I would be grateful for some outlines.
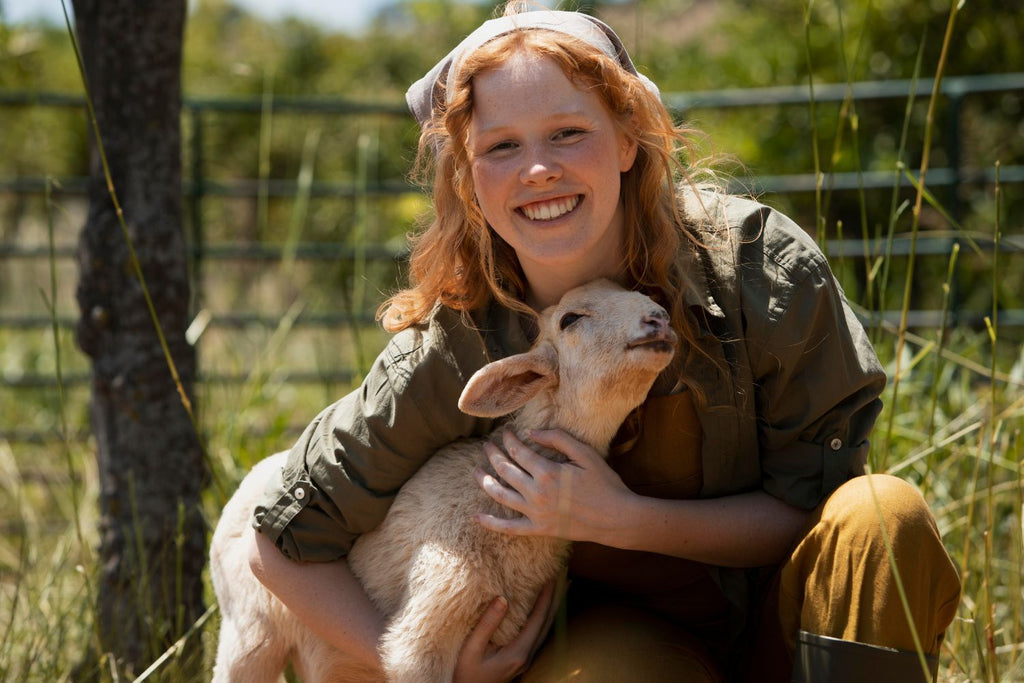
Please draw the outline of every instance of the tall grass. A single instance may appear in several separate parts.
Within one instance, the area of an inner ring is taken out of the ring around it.
[[[925,200],[941,209],[926,189],[936,105],[940,96],[941,82],[957,16],[962,4],[954,2],[951,8],[926,116],[921,164],[917,179],[911,178],[917,193],[911,214],[911,247],[905,277],[899,326],[894,330],[895,340],[887,418],[879,421],[885,427],[885,440],[880,453],[874,449],[871,461],[873,469],[885,471],[891,457],[901,461],[895,439],[898,416],[907,427],[908,413],[902,410],[900,386],[913,372],[925,369],[919,364],[930,354],[934,354],[934,376],[939,376],[947,336],[946,315],[959,247],[955,246],[950,256],[948,273],[944,288],[942,315],[936,343],[925,343],[912,358],[906,352],[917,240],[922,207]],[[974,533],[973,502],[969,508],[960,566],[965,588],[965,603],[983,605],[984,636],[972,629],[975,639],[972,648],[961,642],[961,626],[968,621],[961,615],[953,628],[952,646],[947,642],[946,654],[951,661],[944,671],[944,677],[950,680],[962,678],[1000,681],[993,585],[997,580],[993,573],[994,480],[990,479],[987,494],[988,508],[981,532],[983,540],[982,550],[971,552],[970,543]],[[866,304],[870,308],[873,300],[874,276],[881,269],[882,277],[879,307],[883,305],[888,277],[892,237],[902,209],[897,210],[898,183],[909,123],[909,115],[914,97],[913,92],[908,99],[903,132],[901,136],[885,257],[872,267],[866,225],[862,223],[867,273]],[[987,327],[990,344],[988,446],[990,477],[992,473],[996,449],[995,433],[1003,426],[997,419],[997,326],[993,323]],[[939,404],[938,381],[931,386],[928,408],[914,416],[915,423],[925,420],[926,427],[921,433],[926,444],[934,443],[936,414]],[[889,546],[888,535],[883,523],[882,533],[888,547],[890,563],[908,620],[912,622],[896,559]],[[840,124],[848,120],[856,149],[858,136],[858,122],[853,105],[845,101],[839,117]],[[970,494],[972,501],[977,497],[984,452],[975,455]],[[1009,619],[1013,633],[1018,633],[1021,616],[1018,597]],[[995,256],[992,268],[994,290],[998,289],[998,223],[997,219]],[[913,635],[923,672],[929,676],[921,644],[915,631]],[[1015,637],[1010,641],[1011,667],[1016,668],[1017,641]],[[1021,568],[1019,562],[1008,581],[1020,585]],[[929,456],[922,479],[935,477]],[[877,342],[886,340],[884,327],[879,324],[874,338]],[[865,209],[863,187],[859,195],[863,222]],[[816,206],[821,212],[820,179],[816,194]],[[889,471],[906,476],[902,463]],[[977,424],[980,445],[986,425]],[[915,69],[915,80],[921,64],[922,44]],[[836,133],[833,164],[840,146]],[[995,200],[998,214],[999,184],[997,179]],[[855,166],[860,174],[860,159],[855,150]],[[818,215],[819,232],[824,224],[824,215]],[[993,298],[993,320],[999,306]],[[971,614],[970,623],[977,623],[976,612]],[[816,142],[813,154],[817,166],[818,155]],[[1009,540],[1019,548],[1021,542],[1018,538]],[[942,518],[940,522],[948,526],[952,520]],[[980,570],[980,583],[973,575]],[[1016,549],[1010,556],[1020,556]]]
[[[941,654],[941,681],[1024,681],[1024,566],[1024,465],[1021,461],[1021,429],[1024,424],[1024,352],[1001,343],[996,295],[986,331],[948,328],[945,313],[959,249],[950,253],[940,328],[918,335],[908,325],[913,265],[907,270],[899,325],[885,325],[880,316],[893,258],[888,246],[884,254],[864,253],[868,285],[864,314],[893,382],[878,429],[885,442],[872,456],[873,468],[915,481],[925,494],[964,582],[964,599]],[[94,591],[91,582],[97,568],[92,548],[95,543],[97,484],[91,468],[92,447],[69,436],[85,428],[83,398],[69,399],[62,382],[47,411],[58,430],[62,467],[41,468],[32,451],[20,454],[0,441],[0,506],[8,512],[0,542],[0,680],[76,680],[84,653],[97,643]],[[201,427],[211,470],[224,479],[221,493],[206,496],[207,514],[212,527],[224,495],[257,458],[286,444],[279,432],[264,441],[247,434],[242,414],[258,410],[269,423],[287,425],[292,420],[260,402],[274,374],[280,348],[294,333],[294,322],[309,302],[299,296],[266,339],[241,391],[234,397],[207,395]],[[909,207],[915,235],[923,203],[939,204],[927,191],[926,179],[933,113],[930,106],[923,162],[916,180],[916,203],[899,204],[895,186],[886,235],[888,245]],[[293,255],[302,227],[315,158],[319,132],[306,136],[299,188],[284,253]],[[272,78],[267,77],[261,129],[259,223],[267,221],[266,191],[272,123]],[[48,351],[60,377],[64,344],[57,324],[56,277],[52,256],[47,291],[43,290],[44,304],[54,322]],[[174,660],[188,656],[186,635],[137,679],[175,680]],[[824,236],[826,207],[816,123],[813,136],[818,216],[815,231]],[[861,135],[853,102],[843,109],[833,142],[832,163],[839,152],[843,125],[850,125],[854,145]],[[210,657],[217,619],[214,606],[186,630],[201,633]],[[998,259],[1000,187],[998,181],[992,199],[995,206],[995,249],[990,271],[996,292],[1003,263]],[[354,246],[365,247],[369,238],[369,205],[362,196]],[[362,284],[366,266],[357,264],[357,288],[347,296],[354,310],[362,310],[368,298]],[[359,177],[364,189],[372,152],[372,139],[360,140]],[[894,177],[902,177],[910,107],[909,101]],[[96,672],[104,681],[124,679],[111,660],[104,660]],[[357,367],[366,367],[356,318]],[[953,35],[958,4],[952,7],[945,42]],[[805,35],[809,36],[811,4],[805,2]],[[940,61],[931,105],[935,103],[943,66]],[[0,405],[0,409],[17,415],[18,406]],[[298,267],[289,257],[286,268]]]

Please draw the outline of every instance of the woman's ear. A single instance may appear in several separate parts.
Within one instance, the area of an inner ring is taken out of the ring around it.
[[[619,134],[620,138],[620,172],[625,173],[631,169],[635,161],[638,150],[638,139],[634,136],[620,130]]]

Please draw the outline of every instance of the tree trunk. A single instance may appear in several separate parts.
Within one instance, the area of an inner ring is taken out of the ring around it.
[[[173,381],[130,258],[127,244],[106,186],[97,147],[93,139],[88,215],[79,244],[80,281],[76,292],[81,314],[78,330],[79,345],[92,360],[91,422],[96,441],[100,487],[101,536],[97,618],[104,652],[113,654],[127,673],[139,673],[192,625],[203,610],[201,574],[205,558],[205,529],[198,505],[205,473],[199,441]],[[83,54],[86,76],[114,184],[143,274],[186,393],[192,397],[196,363],[194,349],[184,340],[188,319],[189,288],[182,219],[180,146],[181,67],[185,0],[74,0],[76,31]]]

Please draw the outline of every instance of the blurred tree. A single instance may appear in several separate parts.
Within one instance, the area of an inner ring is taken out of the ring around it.
[[[137,673],[185,632],[203,611],[201,572],[205,556],[205,528],[198,508],[204,469],[196,433],[171,378],[107,185],[94,139],[90,164],[89,213],[79,243],[80,278],[77,293],[81,314],[77,339],[93,366],[91,420],[96,441],[100,486],[101,533],[98,617],[103,650],[113,654],[128,673]],[[172,355],[187,393],[192,394],[196,362],[194,349],[185,341],[189,296],[182,222],[180,147],[181,66],[185,1],[142,3],[131,0],[74,0],[77,33],[104,149],[129,232]]]

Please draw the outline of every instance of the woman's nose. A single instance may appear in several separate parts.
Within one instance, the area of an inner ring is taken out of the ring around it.
[[[546,150],[534,148],[526,156],[521,174],[521,179],[524,184],[540,185],[552,182],[560,177],[562,172],[561,167],[552,154]]]

